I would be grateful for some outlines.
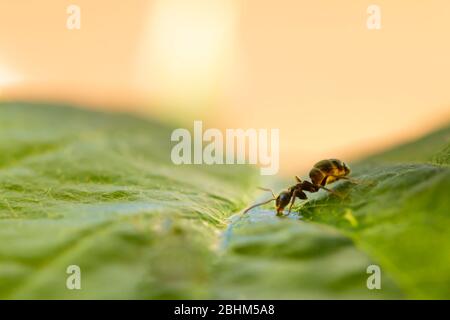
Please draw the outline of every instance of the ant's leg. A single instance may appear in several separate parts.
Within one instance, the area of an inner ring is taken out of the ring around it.
[[[295,176],[296,181],[299,183],[301,183],[302,182],[300,178],[297,176]]]
[[[359,184],[362,182],[360,181],[349,177],[343,176],[332,176],[338,180],[343,179],[348,181],[354,184]]]
[[[326,190],[326,191],[331,193],[340,198],[343,198],[341,194],[335,191],[330,189],[323,186],[318,186],[322,189]]]
[[[297,195],[297,190],[295,190],[292,195],[291,201],[290,204],[288,211],[288,216],[291,212],[292,207],[295,202]]]
[[[355,179],[348,177],[341,177],[338,179],[344,179],[350,182],[351,183],[358,185],[359,184],[374,185],[377,183],[373,180],[366,180],[362,181],[362,180]]]
[[[260,187],[257,188],[264,191],[272,192],[271,193],[273,196],[273,198],[277,198],[276,197],[272,189]]]

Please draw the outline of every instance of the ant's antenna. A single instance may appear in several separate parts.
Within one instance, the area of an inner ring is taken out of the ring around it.
[[[271,193],[273,197],[272,199],[256,204],[246,209],[243,213],[244,214],[248,212],[249,211],[254,208],[268,203],[272,201],[276,200],[277,197],[276,196],[272,189],[262,187],[258,187],[258,189],[265,191],[271,192]]]
[[[246,209],[243,213],[244,214],[248,212],[249,211],[254,208],[268,203],[277,199],[275,197],[267,201],[256,204]]]
[[[271,192],[271,193],[273,197],[273,198],[277,198],[276,197],[272,189],[262,187],[258,187],[258,189],[265,191]]]

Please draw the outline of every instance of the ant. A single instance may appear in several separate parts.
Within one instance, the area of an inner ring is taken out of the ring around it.
[[[277,215],[281,215],[285,207],[290,203],[288,213],[290,213],[293,205],[295,203],[296,197],[306,201],[307,197],[304,191],[312,193],[317,192],[321,189],[323,189],[335,195],[340,196],[338,193],[325,187],[327,185],[341,179],[345,179],[357,183],[352,179],[346,176],[350,174],[350,168],[343,162],[337,159],[328,159],[317,162],[313,167],[309,173],[309,175],[311,182],[307,181],[303,181],[297,176],[294,177],[298,183],[281,192],[277,197],[271,189],[263,188],[259,188],[265,191],[271,191],[273,198],[267,201],[253,205],[245,210],[244,213],[245,213],[254,208],[268,203],[275,200],[275,204]]]

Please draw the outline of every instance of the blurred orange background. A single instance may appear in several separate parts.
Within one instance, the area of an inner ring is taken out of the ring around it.
[[[381,9],[381,30],[369,30],[366,26],[370,1],[350,0],[339,1],[189,0],[76,0],[70,1],[54,0],[0,1],[0,99],[65,102],[115,110],[124,110],[175,121],[191,128],[193,119],[203,120],[206,127],[231,128],[280,128],[281,149],[280,162],[283,174],[297,173],[308,169],[315,161],[328,157],[339,157],[346,161],[415,137],[450,121],[450,2],[446,0],[414,1],[400,0],[375,2]],[[67,8],[71,3],[81,7],[81,30],[66,29]]]

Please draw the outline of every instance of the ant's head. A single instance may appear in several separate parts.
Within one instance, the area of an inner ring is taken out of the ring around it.
[[[280,193],[276,199],[276,202],[275,202],[277,214],[282,212],[284,208],[288,205],[291,199],[291,192],[287,191],[284,191]]]

